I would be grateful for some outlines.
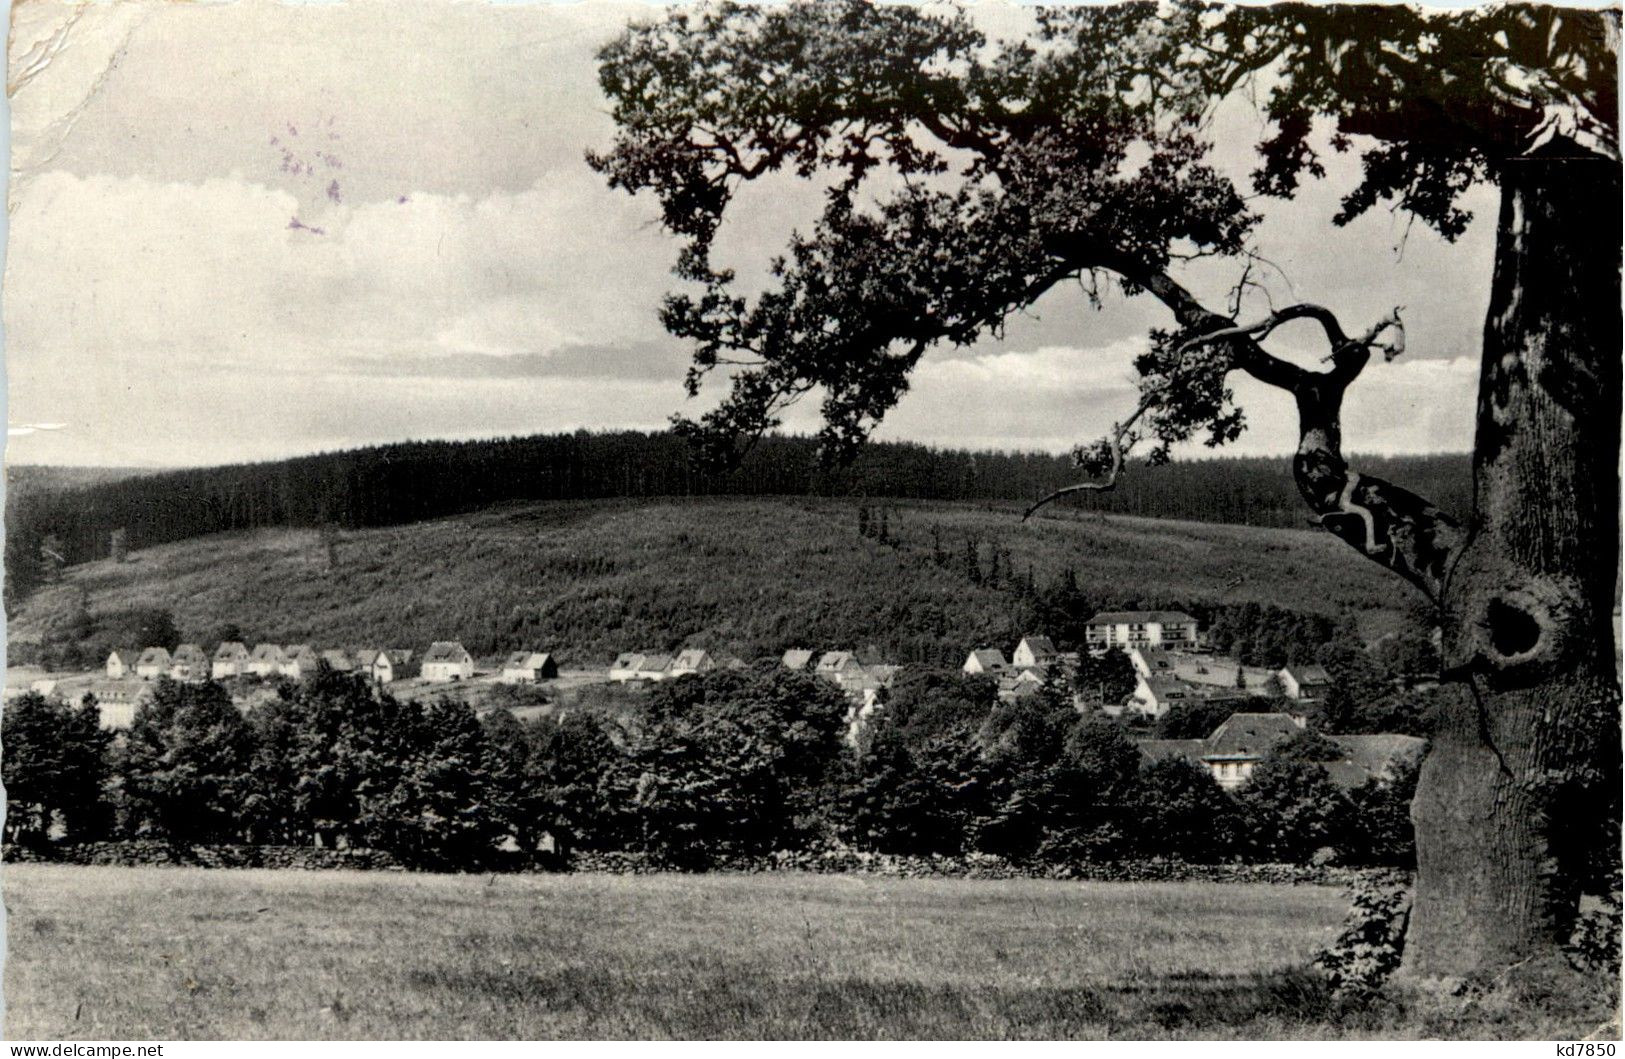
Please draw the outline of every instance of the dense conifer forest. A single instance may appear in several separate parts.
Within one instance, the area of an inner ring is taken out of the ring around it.
[[[268,462],[146,473],[57,473],[25,466],[8,470],[6,558],[8,605],[26,596],[58,566],[105,558],[117,547],[134,550],[224,531],[284,527],[355,529],[396,525],[479,510],[503,502],[669,496],[760,495],[889,497],[925,500],[1031,500],[1076,476],[1067,457],[1047,454],[953,451],[900,442],[872,444],[850,468],[821,468],[813,438],[767,437],[731,472],[712,472],[695,467],[685,441],[668,433],[578,432],[490,440],[410,442]],[[1306,518],[1284,458],[1240,458],[1182,462],[1136,469],[1113,491],[1078,502],[1107,513],[1272,527],[1302,527]],[[1470,496],[1470,463],[1464,454],[1362,459],[1363,469],[1411,486],[1449,509],[1462,509]]]

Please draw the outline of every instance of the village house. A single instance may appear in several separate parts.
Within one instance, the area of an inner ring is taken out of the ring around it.
[[[1308,701],[1317,701],[1325,698],[1331,687],[1331,677],[1323,667],[1318,665],[1289,665],[1279,670],[1277,675],[1284,693],[1289,699]]]
[[[1056,661],[1060,656],[1052,641],[1046,636],[1028,635],[1021,640],[1014,652],[1011,660],[1013,665],[1018,668],[1046,667]]]
[[[1221,787],[1232,790],[1248,782],[1257,766],[1278,746],[1295,735],[1305,727],[1302,719],[1279,713],[1234,713],[1204,740],[1138,740],[1138,749],[1148,762],[1171,757],[1186,760],[1206,768]],[[1334,783],[1345,790],[1356,787],[1373,778],[1388,779],[1402,762],[1420,757],[1426,740],[1399,734],[1385,733],[1373,735],[1329,736],[1328,740],[1342,752],[1338,758],[1321,763]]]
[[[136,673],[141,679],[152,680],[169,673],[171,662],[170,655],[167,649],[160,647],[149,647],[143,650],[137,661]]]
[[[211,659],[211,677],[216,680],[230,679],[244,675],[250,656],[245,644],[234,641],[220,643]]]
[[[503,684],[529,684],[546,679],[555,679],[558,675],[557,664],[549,653],[520,650],[510,654],[505,661],[498,679]]]
[[[671,667],[672,659],[670,655],[665,653],[649,653],[642,655],[636,673],[636,679],[652,681],[664,680],[671,676]]]
[[[320,652],[320,660],[325,663],[336,672],[352,672],[357,664],[345,650],[336,649],[327,649]]]
[[[1143,646],[1136,646],[1128,649],[1126,654],[1138,675],[1143,678],[1151,678],[1156,677],[1171,678],[1175,676],[1175,664],[1173,655],[1168,651],[1159,647]]]
[[[180,681],[199,681],[207,679],[209,674],[209,659],[198,644],[186,643],[178,645],[171,656],[169,674],[171,678]]]
[[[785,651],[781,659],[781,664],[784,668],[796,671],[805,671],[812,662],[813,652],[809,650],[799,649],[790,649]]]
[[[1086,642],[1091,651],[1102,651],[1114,646],[1125,648],[1141,645],[1194,648],[1198,643],[1197,620],[1189,615],[1179,611],[1124,611],[1097,613],[1086,622]]]
[[[280,645],[264,643],[256,645],[251,653],[246,667],[249,674],[257,677],[266,678],[280,673],[285,657],[285,653]]]
[[[835,679],[844,672],[848,673],[861,668],[861,664],[853,653],[848,651],[826,651],[818,660],[815,672],[818,676]]]
[[[295,644],[285,648],[279,670],[280,675],[296,679],[301,679],[314,673],[317,667],[320,656],[309,644]]]
[[[105,673],[108,678],[114,680],[123,679],[135,675],[136,667],[141,654],[133,649],[114,649],[109,655],[105,664]]]
[[[368,667],[369,674],[374,683],[385,684],[413,677],[412,668],[413,651],[406,649],[381,649],[374,654]]]
[[[423,680],[435,682],[451,682],[471,679],[474,671],[472,655],[458,642],[450,641],[433,642],[421,661],[420,675]]]
[[[975,674],[998,675],[1007,670],[1009,666],[1000,650],[992,648],[984,648],[971,651],[961,668],[965,674]]]
[[[669,671],[671,677],[707,672],[717,667],[716,663],[705,649],[687,649],[678,653],[672,660]]]
[[[1041,690],[1044,680],[1044,675],[1041,670],[1034,668],[1025,668],[1012,673],[1007,673],[999,677],[997,696],[1000,701],[1011,703],[1023,698],[1035,695]]]
[[[624,682],[637,679],[637,675],[643,661],[643,654],[634,652],[626,652],[617,656],[610,666],[608,673],[609,679],[614,682]]]

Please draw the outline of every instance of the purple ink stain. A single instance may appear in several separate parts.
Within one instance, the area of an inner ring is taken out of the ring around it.
[[[340,187],[336,179],[331,181],[326,190],[327,197],[333,202],[337,203],[341,202]]]
[[[325,235],[325,229],[320,227],[307,225],[302,222],[296,216],[291,218],[287,227],[290,230],[301,230],[306,231],[314,235]]]
[[[397,204],[406,204],[410,201],[407,195],[402,195],[397,198]]]

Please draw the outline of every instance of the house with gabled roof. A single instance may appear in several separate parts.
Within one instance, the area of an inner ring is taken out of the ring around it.
[[[472,655],[457,641],[439,641],[433,643],[423,657],[420,669],[421,678],[428,681],[445,682],[468,680],[472,678],[474,669]]]
[[[684,649],[673,657],[669,669],[670,676],[675,677],[706,672],[716,668],[716,663],[706,650],[698,648]]]
[[[805,671],[812,662],[813,654],[812,650],[798,649],[790,649],[785,651],[781,658],[781,664],[784,668],[796,671]]]
[[[216,680],[230,679],[244,675],[250,655],[246,645],[241,642],[231,641],[219,644],[211,659],[211,677]]]
[[[971,651],[962,667],[962,671],[967,674],[980,674],[997,675],[1007,670],[1009,666],[1000,650],[993,648],[984,648]]]
[[[285,653],[281,645],[262,643],[256,645],[250,654],[246,669],[248,674],[264,678],[279,674],[285,658]]]
[[[386,684],[398,680],[409,679],[415,675],[414,652],[408,649],[379,649],[373,656],[367,667],[368,674],[375,683]]]
[[[1198,645],[1198,624],[1195,618],[1181,611],[1108,611],[1095,614],[1086,622],[1086,642],[1090,650],[1101,651],[1114,646],[1126,648],[1139,645],[1164,646],[1175,648],[1190,648]]]
[[[194,681],[207,680],[209,673],[209,659],[198,644],[191,643],[179,644],[171,655],[169,673],[172,679],[180,681]]]
[[[825,651],[818,659],[815,670],[816,675],[833,678],[844,672],[854,670],[861,667],[861,663],[852,651]]]
[[[1021,640],[1011,658],[1012,665],[1017,668],[1047,667],[1059,658],[1059,652],[1049,637],[1040,635],[1028,635]]]
[[[623,682],[638,679],[638,672],[642,665],[644,656],[637,652],[623,652],[615,658],[610,667],[608,674],[610,680],[616,682]]]
[[[319,654],[308,644],[295,644],[284,648],[283,659],[279,668],[279,674],[295,679],[301,679],[315,673],[320,658]]]
[[[1323,699],[1331,688],[1332,680],[1327,670],[1321,665],[1289,665],[1278,671],[1277,675],[1286,697],[1296,700],[1311,701]]]
[[[656,653],[642,654],[636,674],[636,679],[654,681],[668,679],[671,675],[672,656],[666,653]]]
[[[522,650],[511,653],[504,662],[499,678],[500,682],[508,684],[525,684],[534,683],[540,680],[558,678],[558,667],[550,653]]]
[[[133,649],[126,649],[122,648],[111,651],[105,662],[105,671],[107,678],[115,680],[122,679],[135,675],[136,669],[141,653]]]
[[[336,672],[351,672],[356,668],[356,663],[350,654],[342,649],[333,648],[322,650],[319,655],[320,659]]]
[[[167,649],[160,647],[148,647],[142,651],[137,660],[136,673],[141,679],[149,680],[168,675],[171,665],[171,656]]]
[[[1142,677],[1176,677],[1174,655],[1162,648],[1145,645],[1128,648],[1126,654],[1138,674]]]

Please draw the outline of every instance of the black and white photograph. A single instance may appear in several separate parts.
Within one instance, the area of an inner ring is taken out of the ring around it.
[[[1524,1041],[1604,1058],[1621,1042],[1621,10],[1615,5],[810,0],[222,0],[20,0],[10,9],[4,347],[3,1038],[55,1045],[266,1041],[1084,1041],[1095,1042]]]

